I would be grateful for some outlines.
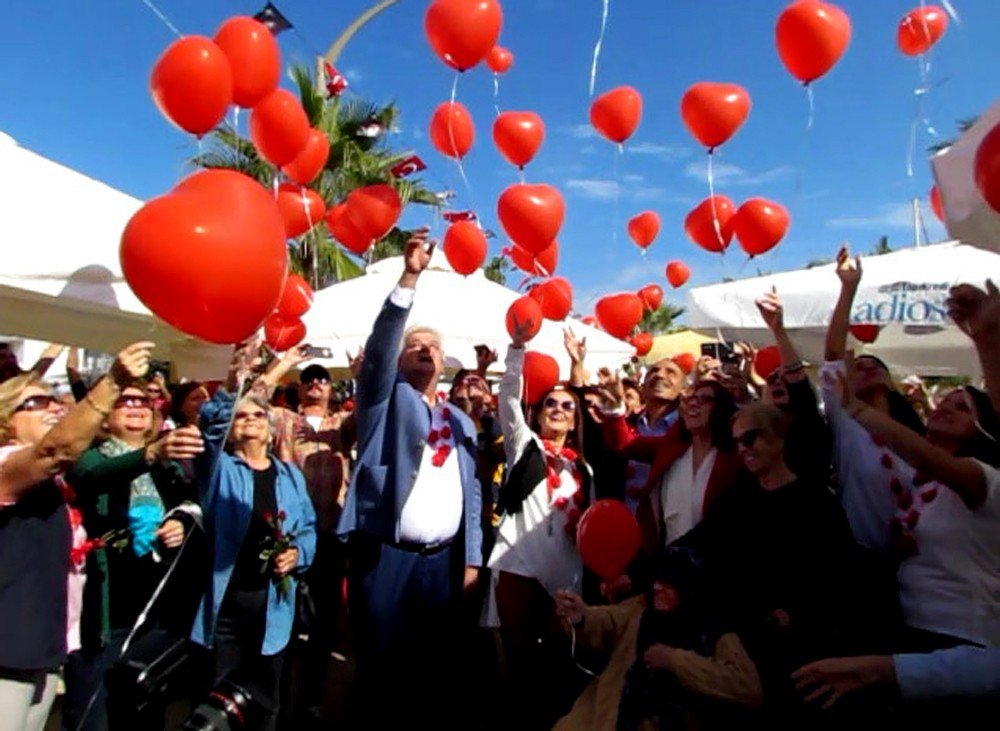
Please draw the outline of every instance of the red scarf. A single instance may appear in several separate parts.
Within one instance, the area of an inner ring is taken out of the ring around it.
[[[873,442],[883,449],[881,464],[886,471],[888,479],[888,487],[896,501],[896,513],[890,524],[891,547],[900,560],[916,555],[919,551],[919,547],[914,536],[913,532],[919,521],[923,506],[933,501],[938,496],[938,489],[935,483],[926,489],[921,489],[927,481],[921,479],[919,475],[914,475],[912,488],[905,487],[896,472],[894,456],[885,447],[887,441],[876,435],[872,435]]]
[[[565,530],[568,535],[575,537],[577,526],[582,513],[581,509],[587,500],[582,488],[582,480],[578,466],[579,455],[576,451],[568,447],[557,449],[553,443],[548,440],[542,439],[546,466],[546,479],[548,500],[554,509],[566,511],[566,519]],[[558,497],[553,500],[553,494],[562,484],[561,472],[568,469],[576,484],[576,490],[571,499],[563,496]]]
[[[427,438],[427,444],[436,450],[431,459],[433,466],[438,467],[443,466],[454,446],[453,434],[450,424],[451,410],[445,405],[442,409],[431,409],[431,429]]]

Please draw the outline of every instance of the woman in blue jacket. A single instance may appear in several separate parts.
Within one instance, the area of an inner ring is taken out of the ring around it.
[[[214,650],[216,681],[226,678],[247,690],[263,717],[257,728],[267,730],[275,728],[283,654],[291,635],[295,603],[295,576],[311,564],[315,549],[315,515],[301,472],[293,465],[280,461],[270,450],[269,405],[254,395],[235,401],[236,370],[231,369],[229,382],[201,407],[200,420],[205,449],[196,461],[206,531],[214,550],[211,580],[196,618],[191,639]],[[275,551],[275,530],[293,539],[290,547]],[[232,425],[229,451],[223,451],[230,421]]]

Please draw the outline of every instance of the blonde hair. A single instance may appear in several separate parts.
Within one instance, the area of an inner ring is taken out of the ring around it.
[[[782,439],[786,438],[788,431],[788,420],[783,412],[772,404],[760,401],[756,401],[746,405],[739,409],[733,417],[733,421],[740,416],[747,416],[755,426]]]
[[[9,379],[0,384],[0,445],[5,443],[10,439],[9,428],[9,422],[21,400],[24,390],[31,386],[37,386],[44,387],[44,383],[36,373],[29,371]]]

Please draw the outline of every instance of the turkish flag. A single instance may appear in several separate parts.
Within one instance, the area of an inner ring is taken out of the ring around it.
[[[391,174],[397,178],[402,178],[426,169],[426,164],[416,155],[410,155],[393,166],[390,170]]]

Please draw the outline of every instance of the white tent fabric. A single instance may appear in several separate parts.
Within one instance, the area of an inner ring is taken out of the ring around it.
[[[954,144],[933,157],[932,166],[937,186],[941,195],[949,235],[967,244],[980,247],[995,252],[1000,252],[1000,215],[987,204],[980,194],[974,180],[974,160],[981,141],[990,130],[1000,122],[1000,101],[988,109]]]
[[[429,325],[441,333],[448,366],[474,368],[476,364],[474,345],[485,344],[498,350],[501,357],[497,367],[502,368],[503,354],[510,339],[505,327],[505,315],[511,303],[520,296],[517,292],[488,280],[480,269],[467,277],[454,273],[441,252],[437,251],[419,282],[407,325]],[[386,298],[395,286],[403,270],[403,257],[394,257],[374,263],[364,276],[333,285],[316,293],[313,306],[303,319],[307,327],[307,340],[311,345],[331,347],[333,358],[319,362],[329,368],[341,368],[347,365],[346,352],[355,353],[367,340],[375,320]],[[528,349],[545,353],[554,357],[559,364],[562,378],[568,378],[570,364],[563,345],[563,326],[568,325],[578,337],[587,337],[587,365],[593,374],[602,366],[617,368],[634,354],[634,349],[627,343],[569,317],[565,323],[545,321],[540,332],[528,345]]]
[[[965,281],[982,287],[988,277],[1000,282],[1000,255],[955,242],[950,242],[863,258],[863,278],[852,310],[851,323],[884,325],[876,342],[862,349],[881,358],[897,375],[960,376],[978,377],[979,366],[968,338],[947,318],[944,303],[950,287]],[[792,271],[692,289],[687,296],[687,321],[693,329],[730,340],[744,340],[767,345],[772,340],[753,302],[774,285],[784,303],[785,324],[804,358],[821,363],[826,330],[840,288],[832,264],[809,269]]]
[[[0,273],[0,333],[114,352],[129,342],[148,339],[158,343],[157,357],[172,358],[179,367],[180,376],[199,379],[216,378],[225,371],[229,349],[207,344],[180,333],[153,316],[135,296],[122,276],[118,255],[120,236],[127,222],[142,202],[87,176],[21,147],[11,138],[0,131],[0,164],[5,173],[0,179],[0,198],[3,202],[3,214],[0,218],[0,241],[6,242]]]

